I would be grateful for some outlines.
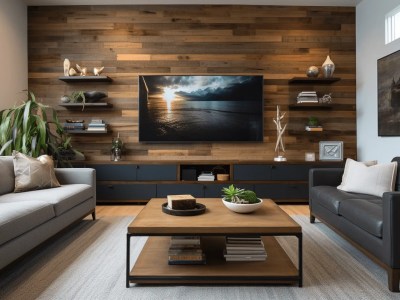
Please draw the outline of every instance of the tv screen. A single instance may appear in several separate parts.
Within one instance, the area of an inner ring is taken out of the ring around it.
[[[212,75],[202,76],[183,76],[145,75],[139,77],[139,141],[146,142],[168,142],[233,141],[263,141],[263,76],[259,75],[251,76],[216,76]]]

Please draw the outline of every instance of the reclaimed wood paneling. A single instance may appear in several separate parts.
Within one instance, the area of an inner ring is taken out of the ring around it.
[[[304,152],[311,151],[318,153],[318,143],[322,140],[344,140],[344,156],[356,158],[355,61],[355,9],[350,7],[319,7],[194,5],[182,6],[171,5],[167,6],[104,6],[28,7],[29,87],[45,103],[57,108],[61,121],[66,118],[83,119],[88,123],[92,117],[105,119],[113,133],[108,135],[74,135],[72,142],[74,147],[84,152],[88,160],[108,160],[112,137],[119,132],[125,144],[124,159],[137,160],[263,160],[270,161],[275,155],[274,150],[276,134],[272,120],[278,104],[286,113],[289,130],[285,135],[286,155],[289,160],[304,160]],[[147,144],[138,142],[138,74],[260,74],[264,76],[264,143],[204,143],[182,144]],[[108,93],[113,109],[83,110],[67,110],[58,106],[60,97],[77,90],[100,90]],[[103,73],[113,79],[113,83],[80,83],[68,84],[58,80],[63,73],[63,58],[69,58],[72,63],[88,67],[89,71],[97,66],[105,66]],[[335,76],[343,79],[330,85],[289,85],[288,80],[293,77],[305,76],[306,69],[311,65],[320,66],[329,53],[336,66]],[[298,91],[315,89],[319,94],[332,93],[334,107],[329,110],[290,110],[288,104],[295,104]],[[323,124],[326,131],[319,133],[308,133],[301,130],[309,116],[317,116]]]

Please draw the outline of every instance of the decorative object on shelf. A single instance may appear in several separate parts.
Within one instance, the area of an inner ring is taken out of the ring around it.
[[[240,213],[249,213],[254,211],[262,206],[262,199],[258,199],[254,191],[242,189],[238,188],[231,185],[227,188],[223,187],[222,191],[224,194],[222,200],[223,204],[229,209],[235,212]]]
[[[84,93],[86,100],[87,103],[90,103],[97,102],[102,99],[108,96],[106,93],[99,91],[85,91]]]
[[[111,156],[111,161],[120,161],[122,158],[122,151],[123,143],[121,139],[120,138],[119,132],[118,131],[117,138],[112,139]]]
[[[333,75],[335,69],[335,65],[332,60],[331,61],[329,54],[326,59],[322,65],[323,76],[326,78],[330,78],[334,76]]]
[[[315,161],[315,153],[313,152],[306,152],[305,155],[305,161],[309,161],[311,162]]]
[[[64,75],[65,76],[69,76],[70,64],[70,63],[69,59],[65,58],[63,63]]]
[[[318,118],[316,117],[312,116],[310,117],[309,117],[308,121],[305,127],[305,130],[308,131],[323,131],[323,127],[321,126]]]
[[[319,158],[322,162],[324,160],[335,161],[342,161],[343,159],[343,142],[341,141],[320,141],[319,146]]]
[[[400,108],[400,75],[399,71],[400,69],[400,50],[377,60],[378,78],[378,136],[400,136],[399,116]]]
[[[93,69],[93,73],[95,76],[99,76],[102,72],[104,70],[104,66],[100,67],[94,67]]]
[[[332,100],[331,93],[323,95],[320,99],[319,97],[319,103],[326,104],[331,104],[332,102]]]
[[[71,67],[69,70],[69,74],[68,72],[69,76],[76,76],[77,74],[77,73],[75,69]]]
[[[87,67],[82,67],[77,64],[76,63],[76,67],[79,72],[80,72],[80,76],[86,76],[87,74]]]
[[[86,97],[83,91],[73,91],[69,97],[71,103],[82,103],[82,111],[83,111],[85,107]]]
[[[283,139],[283,135],[286,129],[287,124],[286,124],[282,127],[281,121],[282,121],[285,115],[285,113],[281,114],[279,104],[277,107],[276,118],[273,119],[274,124],[275,122],[277,133],[277,139],[275,149],[275,151],[277,155],[274,159],[274,161],[286,161],[287,159],[283,156],[283,152],[285,152],[284,144]]]
[[[314,66],[310,66],[307,70],[306,73],[307,77],[318,77],[319,71],[318,67]]]
[[[71,101],[70,97],[66,95],[64,95],[61,97],[60,98],[61,103],[67,103]]]
[[[297,97],[297,103],[318,103],[318,99],[316,91],[303,91],[299,93]]]

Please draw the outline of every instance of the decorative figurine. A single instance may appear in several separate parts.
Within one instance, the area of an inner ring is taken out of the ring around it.
[[[325,61],[322,65],[323,76],[326,78],[330,78],[334,76],[333,75],[335,69],[335,65],[330,58],[330,56],[328,55]]]
[[[319,97],[319,102],[321,103],[328,104],[332,103],[332,100],[331,93],[323,95],[320,99]]]
[[[277,155],[274,159],[274,161],[284,161],[288,160],[280,153],[285,151],[283,140],[283,135],[285,131],[287,124],[286,124],[282,127],[281,121],[282,121],[285,115],[285,113],[281,114],[279,105],[278,104],[277,109],[276,118],[273,119],[274,124],[275,122],[277,133],[277,139],[275,149],[275,153],[276,151]]]
[[[99,76],[104,69],[104,65],[103,67],[94,67],[93,72],[95,76]]]
[[[64,61],[63,65],[64,71],[64,76],[69,76],[70,64],[70,63],[69,59],[65,58]]]
[[[76,63],[76,67],[79,72],[80,72],[80,76],[86,76],[87,72],[87,67],[81,67],[77,64]]]
[[[75,69],[71,67],[69,70],[69,76],[73,76],[77,75],[77,73]]]

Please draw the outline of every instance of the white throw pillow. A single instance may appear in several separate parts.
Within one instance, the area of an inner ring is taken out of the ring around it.
[[[342,187],[347,185],[347,180],[350,167],[348,165],[352,163],[353,162],[357,162],[353,160],[348,158],[346,161],[346,162],[342,178],[342,180],[341,184],[336,188],[341,189],[342,189]],[[375,165],[377,164],[377,160],[373,160],[371,161],[358,162],[361,163],[368,167],[369,166]]]
[[[381,164],[369,165],[369,166],[362,162],[358,162],[351,159],[347,159],[341,185],[340,184],[337,188],[344,191],[374,195],[381,197],[383,193],[393,191],[395,183],[397,171],[397,162],[393,162],[386,164]]]

